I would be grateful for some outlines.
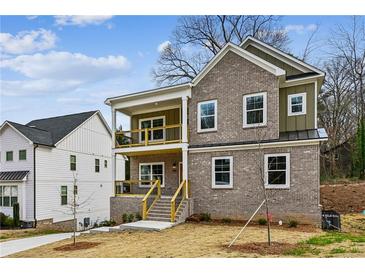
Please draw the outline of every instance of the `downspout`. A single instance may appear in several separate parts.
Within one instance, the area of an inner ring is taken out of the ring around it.
[[[34,226],[36,229],[37,225],[36,210],[36,149],[38,146],[38,144],[35,144],[33,150],[33,182],[34,204]]]

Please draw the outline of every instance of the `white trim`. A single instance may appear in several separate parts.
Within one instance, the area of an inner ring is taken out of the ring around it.
[[[143,129],[141,127],[141,123],[145,121],[151,121],[151,128],[153,128],[153,120],[162,119],[163,119],[163,126],[165,126],[165,120],[166,120],[165,116],[155,116],[157,117],[153,117],[143,118],[139,119],[139,129]],[[163,133],[163,138],[161,139],[154,139],[153,136],[153,130],[151,130],[151,140],[148,141],[164,141],[166,136],[165,135],[165,129],[162,129]],[[143,143],[145,141],[142,141],[142,134],[144,134],[145,133],[141,131],[139,135],[139,143]]]
[[[211,176],[212,182],[212,188],[215,189],[232,189],[233,187],[233,156],[218,156],[216,157],[212,157],[212,165],[211,163],[212,168],[212,172]],[[216,185],[215,182],[215,160],[219,160],[222,159],[229,159],[230,161],[230,169],[229,173],[230,183],[229,185]]]
[[[306,106],[306,92],[302,92],[304,93],[299,93],[289,94],[287,97],[287,102],[288,100],[287,107],[288,116],[295,116],[302,115],[306,115],[307,111]],[[300,112],[292,112],[292,98],[295,97],[299,97],[301,96],[302,98],[302,111]]]
[[[290,153],[276,153],[272,154],[265,154],[264,157],[264,170],[265,184],[265,188],[268,189],[289,189],[290,187]],[[279,157],[281,156],[285,156],[286,158],[286,171],[285,169],[286,175],[286,181],[285,179],[286,184],[284,185],[272,185],[268,184],[268,158],[271,157]]]
[[[326,141],[329,139],[327,138],[320,138],[322,139],[306,140],[290,141],[280,142],[276,142],[256,144],[251,144],[233,145],[221,146],[209,147],[193,148],[189,148],[189,153],[215,152],[237,151],[244,150],[249,150],[263,148],[279,148],[290,147],[310,145],[319,145],[321,141]]]
[[[298,64],[303,67],[307,68],[309,70],[316,72],[321,75],[324,76],[324,72],[320,70],[315,67],[310,65],[283,52],[251,36],[248,36],[240,45],[240,47],[244,47],[245,48],[249,45],[251,44],[250,41],[254,42],[263,47],[269,49],[275,53],[277,54],[275,54],[269,53],[269,54],[282,61],[298,69],[298,67],[294,65]],[[256,47],[261,50],[263,49],[260,47]],[[305,72],[307,72],[302,69],[300,69],[301,71]],[[285,59],[289,59],[290,63],[289,61]]]
[[[172,86],[163,87],[155,89],[137,92],[132,93],[124,95],[113,97],[108,98],[103,102],[107,105],[111,105],[113,101],[119,100],[122,99],[129,99],[135,97],[144,96],[162,92],[169,91],[171,92],[171,90],[176,89],[185,88],[185,87],[189,89],[191,88],[191,84],[190,83],[187,83],[183,84]]]
[[[250,128],[255,127],[266,126],[267,124],[267,92],[261,92],[257,93],[247,94],[243,95],[243,128]],[[247,108],[246,99],[250,97],[254,97],[255,96],[263,96],[263,122],[261,123],[251,124],[247,124],[247,111],[246,106]]]
[[[146,109],[139,111],[131,111],[130,114],[133,115],[137,115],[149,113],[154,112],[163,111],[168,110],[181,108],[182,107],[178,104],[174,105],[173,105],[162,107],[156,108]]]
[[[212,99],[214,100],[202,101],[197,103],[197,131],[198,133],[207,132],[217,131],[218,114],[217,99]],[[201,111],[200,106],[204,104],[208,104],[210,103],[214,103],[214,128],[202,129],[201,128]]]
[[[14,130],[23,137],[27,140],[28,140],[30,144],[33,144],[33,142],[18,130],[7,121],[5,121],[0,128],[0,132],[6,124]]]
[[[314,126],[317,130],[318,126],[318,119],[317,115],[318,115],[317,113],[318,109],[317,111],[318,105],[317,106],[318,102],[318,83],[316,80],[314,83],[315,87],[314,88],[314,120],[315,118],[314,122]]]
[[[322,80],[324,79],[324,75],[316,75],[316,76],[301,78],[296,79],[288,80],[280,84],[280,88],[284,88],[294,86],[306,84],[310,84],[315,82],[316,81],[321,79]]]
[[[161,187],[165,187],[165,162],[150,162],[148,163],[139,163],[139,180],[141,180],[141,166],[144,165],[150,165],[151,167],[151,176],[153,175],[152,172],[152,165],[162,165],[162,182]],[[139,188],[149,188],[151,187],[151,183],[150,185],[142,185],[140,182],[139,184]],[[152,178],[151,179],[152,181]]]
[[[285,71],[282,69],[274,65],[255,55],[229,42],[213,57],[210,61],[198,74],[191,82],[193,86],[197,85],[214,66],[230,51],[231,51],[260,67],[275,75],[276,76],[280,76],[285,75]]]
[[[170,144],[163,144],[159,145],[143,146],[132,147],[122,148],[114,148],[112,151],[117,154],[126,154],[130,153],[147,152],[151,152],[164,150],[179,149],[187,149],[188,145],[187,143],[174,143]]]

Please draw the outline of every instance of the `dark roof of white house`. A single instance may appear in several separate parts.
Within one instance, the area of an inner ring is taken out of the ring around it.
[[[24,125],[9,121],[6,121],[15,128],[26,137],[34,143],[37,144],[49,146],[53,146],[62,139],[74,130],[84,122],[98,111],[92,111],[61,116],[54,117],[42,119],[34,120]]]

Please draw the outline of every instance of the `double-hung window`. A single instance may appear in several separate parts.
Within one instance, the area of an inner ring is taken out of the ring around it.
[[[70,155],[70,169],[71,171],[75,171],[76,169],[76,156],[74,155]]]
[[[95,159],[95,172],[98,173],[100,172],[100,159]]]
[[[7,151],[6,154],[6,161],[13,161],[13,151]]]
[[[19,150],[19,160],[26,160],[26,152],[28,151],[24,150]]]
[[[306,93],[296,93],[298,94],[294,94],[288,95],[288,116],[302,115],[306,114]]]
[[[198,115],[197,120],[198,126],[197,124],[198,130],[198,132],[203,132],[216,131],[217,129],[217,100],[212,100],[208,101],[200,102],[198,104],[197,116]]]
[[[258,93],[246,95],[243,96],[243,127],[249,127],[262,126],[266,125],[267,119],[267,93],[265,92],[260,92],[262,93]]]
[[[162,127],[166,126],[165,125],[165,118],[163,115],[162,117],[158,117],[142,119],[139,120],[139,128],[141,129],[149,129],[148,132],[148,140],[151,141],[160,141],[165,139],[165,131]],[[142,130],[140,134],[140,142],[144,142],[145,140],[145,132],[146,131]],[[152,129],[154,128],[160,128],[158,129]]]
[[[0,186],[0,206],[7,207],[11,207],[16,203],[18,202],[18,187],[16,186]]]
[[[232,188],[233,186],[233,157],[231,156],[227,156],[223,157],[213,157],[212,160],[212,188]]]
[[[141,180],[152,181],[158,179],[160,180],[161,184],[161,186],[164,186],[164,164],[163,162],[161,163],[140,163],[139,168],[139,179]],[[151,182],[141,182],[139,187],[149,187],[151,186]]]
[[[290,188],[290,153],[280,153],[278,154],[265,154],[264,158],[265,172],[265,188]]]
[[[61,205],[67,205],[67,199],[68,201],[67,194],[67,186],[61,186]]]

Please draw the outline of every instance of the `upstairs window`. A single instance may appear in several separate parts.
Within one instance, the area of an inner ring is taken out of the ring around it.
[[[95,171],[96,173],[100,172],[100,159],[95,159]]]
[[[68,198],[67,197],[67,186],[61,186],[61,205],[67,205]]]
[[[251,127],[262,126],[266,125],[267,117],[267,97],[266,92],[261,92],[263,93],[258,93],[254,94],[246,95],[243,96],[243,127]]]
[[[74,155],[70,155],[70,169],[71,171],[75,171],[76,169],[76,156]]]
[[[294,94],[288,95],[288,114],[289,116],[302,115],[306,114],[306,93],[297,93],[299,94]]]
[[[213,157],[212,160],[212,188],[232,188],[233,186],[233,157],[231,156],[228,156],[224,157]]]
[[[211,101],[199,102],[198,105],[198,109],[197,113],[198,115],[197,119],[198,123],[198,132],[203,132],[216,131],[217,129],[217,100],[209,100]]]
[[[24,150],[19,150],[19,160],[26,160],[26,152],[28,151]]]
[[[106,160],[104,160],[104,168],[107,168],[108,166],[108,161]]]
[[[6,161],[13,161],[13,151],[7,151],[6,154]]]
[[[139,120],[139,125],[140,129],[145,129],[158,128],[160,129],[156,129],[148,130],[148,140],[151,141],[160,141],[165,139],[165,131],[162,127],[166,126],[165,125],[165,118],[163,115],[162,117],[158,117],[142,119]],[[141,130],[140,137],[140,142],[144,142],[145,140],[145,132]]]
[[[281,153],[279,154],[265,154],[265,188],[289,188],[290,182],[290,153]]]

